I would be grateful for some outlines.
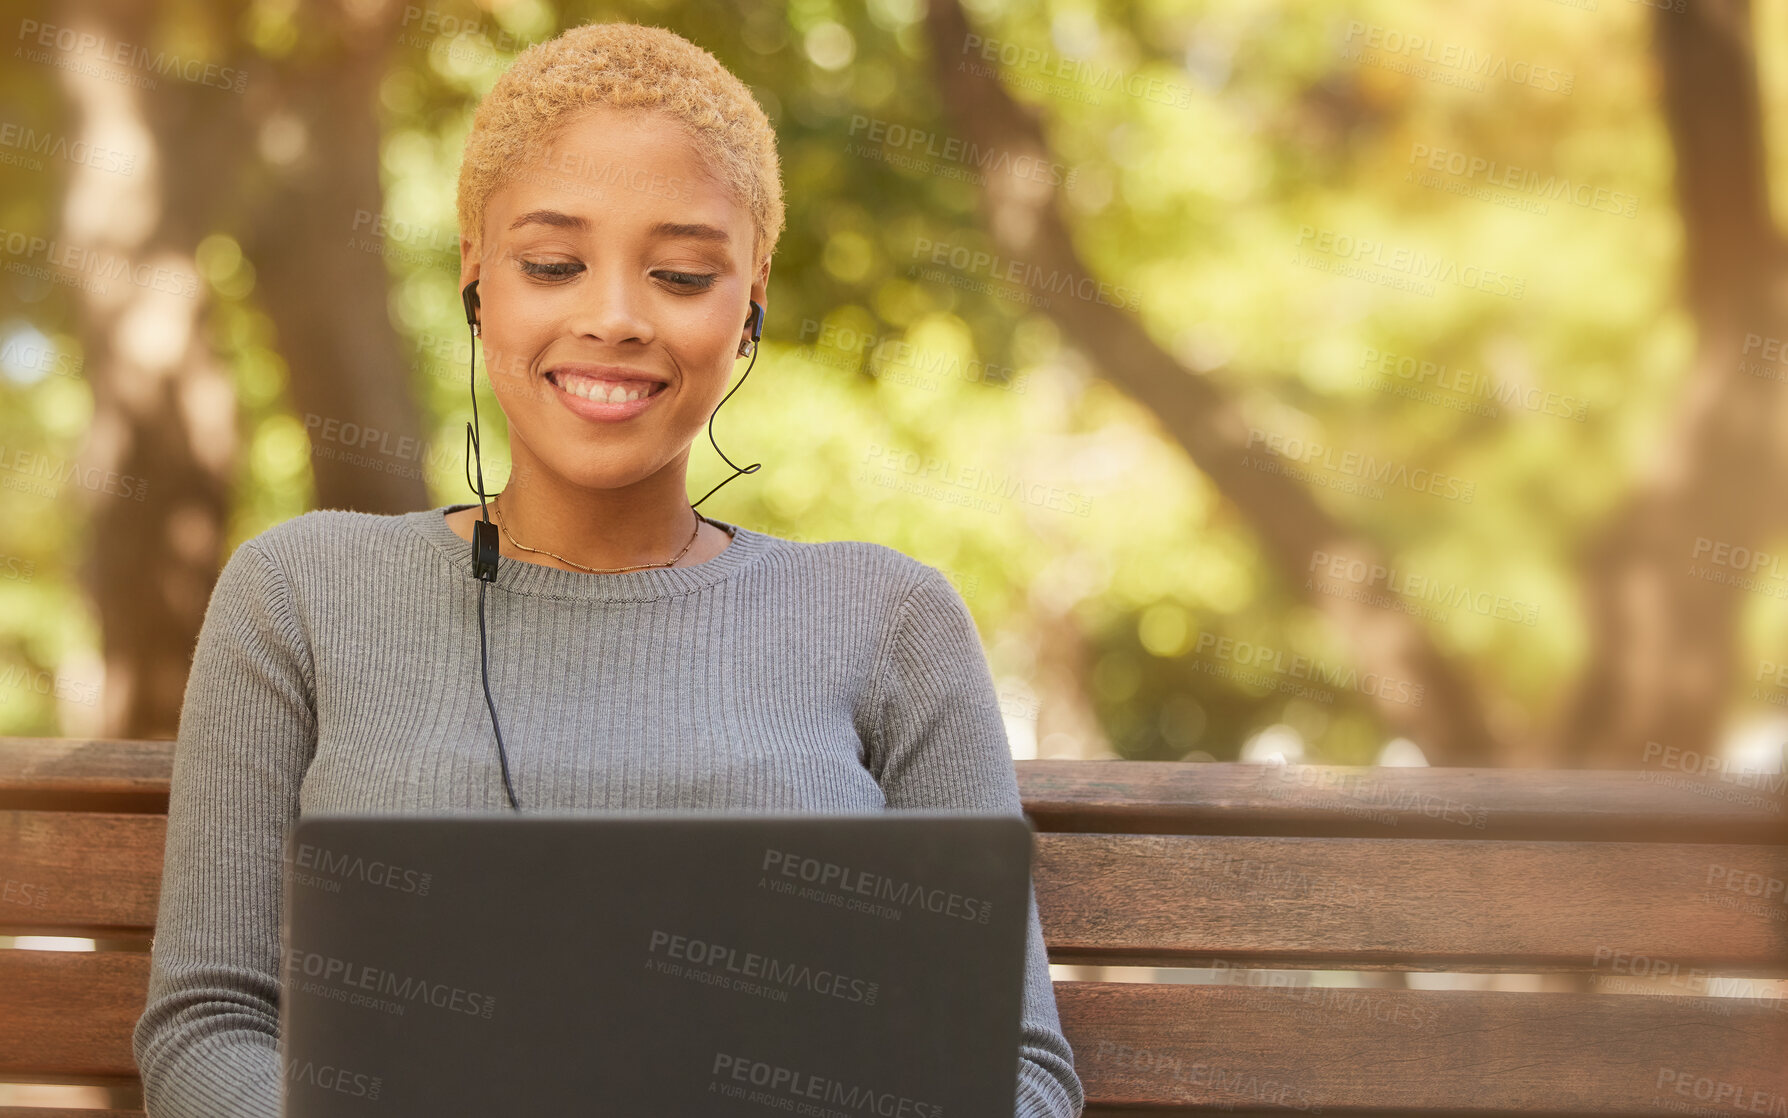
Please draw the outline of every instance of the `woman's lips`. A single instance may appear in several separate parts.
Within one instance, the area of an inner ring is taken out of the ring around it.
[[[659,382],[644,380],[626,380],[604,377],[593,377],[575,373],[549,372],[545,377],[554,387],[556,397],[569,411],[583,419],[599,422],[612,422],[630,419],[645,411],[667,392],[669,386]],[[629,400],[626,395],[644,392],[636,398]]]

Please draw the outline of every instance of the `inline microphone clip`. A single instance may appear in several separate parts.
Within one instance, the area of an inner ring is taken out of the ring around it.
[[[475,577],[486,582],[494,582],[497,576],[499,554],[498,531],[494,523],[486,518],[473,521],[472,525],[473,537],[473,572]]]

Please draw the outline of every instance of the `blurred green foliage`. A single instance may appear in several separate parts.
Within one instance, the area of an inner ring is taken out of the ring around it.
[[[1680,239],[1644,4],[1455,4],[1143,0],[1101,6],[983,0],[969,9],[988,39],[1153,74],[1187,96],[1183,107],[1009,67],[1008,87],[1044,116],[1057,161],[1073,172],[1065,195],[1079,249],[1107,281],[1137,291],[1146,329],[1196,375],[1220,381],[1253,427],[1444,472],[1472,483],[1470,502],[1394,487],[1377,499],[1318,489],[1318,500],[1380,542],[1400,567],[1530,604],[1535,624],[1455,610],[1432,627],[1504,711],[1548,711],[1584,654],[1572,557],[1647,463],[1673,408],[1694,334],[1676,291]],[[1386,736],[1360,694],[1305,698],[1222,679],[1196,651],[1202,634],[1344,663],[1339,635],[1270,572],[1250,529],[1143,411],[1067,348],[1045,310],[917,276],[918,242],[987,247],[976,186],[946,159],[916,169],[870,135],[897,126],[948,137],[915,0],[663,3],[424,9],[471,21],[473,32],[447,36],[408,20],[379,95],[385,216],[416,235],[387,239],[391,319],[411,346],[410,379],[434,442],[424,461],[437,503],[467,501],[462,460],[468,343],[455,290],[454,191],[459,151],[476,101],[520,47],[582,21],[617,18],[670,26],[713,52],[755,90],[781,135],[789,223],[773,268],[766,340],[749,382],[719,411],[714,434],[733,461],[765,464],[705,502],[703,512],[793,539],[874,539],[947,571],[976,615],[1002,686],[1035,679],[1052,656],[1076,664],[1105,736],[1127,758],[1233,757],[1247,737],[1274,723],[1293,726],[1323,760],[1369,763]],[[210,329],[233,369],[245,440],[229,546],[312,506],[306,434],[282,395],[288,372],[242,254],[222,231],[196,250],[216,299]],[[31,578],[0,579],[0,662],[65,675],[98,670],[77,584],[82,525],[68,507],[0,490],[1,552],[35,568]],[[1349,58],[1365,26],[1466,44],[1575,75],[1569,95],[1501,80],[1480,91]],[[1495,268],[1524,282],[1520,299],[1443,283],[1429,296],[1310,267],[1300,253],[1324,232]],[[80,376],[13,374],[0,389],[0,443],[74,455],[91,406]],[[1507,406],[1479,415],[1458,392],[1414,400],[1373,367],[1375,352],[1541,388],[1578,402],[1581,418]],[[1425,171],[1435,151],[1494,161],[1632,198],[1631,216]],[[1776,211],[1788,215],[1788,14],[1766,4],[1757,41],[1769,103]],[[957,485],[921,486],[890,462],[909,452],[952,468],[1009,474],[1058,497],[974,504]],[[57,176],[3,168],[0,228],[47,229]],[[0,686],[0,734],[74,732],[49,695]],[[11,116],[45,125],[59,113],[47,74],[13,70],[4,80]],[[241,28],[270,57],[299,47],[292,6],[256,3]],[[63,353],[76,343],[52,307],[12,303],[0,318],[7,339],[38,329]],[[1759,597],[1748,605],[1744,638],[1757,656],[1788,632],[1784,603]],[[689,490],[699,496],[731,472],[702,438],[695,447]],[[488,474],[506,476],[502,413],[483,392]],[[852,341],[867,336],[911,346],[878,363]],[[1007,371],[1014,384],[982,383],[971,361]]]

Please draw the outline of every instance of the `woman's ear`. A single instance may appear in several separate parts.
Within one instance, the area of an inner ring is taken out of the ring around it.
[[[462,235],[459,239],[460,275],[459,280],[462,287],[480,278],[480,260],[475,250],[469,238]]]
[[[770,259],[766,259],[758,270],[758,273],[750,288],[749,298],[761,306],[767,308],[767,288],[772,263]]]

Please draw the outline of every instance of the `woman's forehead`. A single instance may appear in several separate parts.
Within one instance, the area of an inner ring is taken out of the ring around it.
[[[539,228],[558,228],[573,234],[629,231],[656,238],[675,237],[712,243],[739,238],[749,226],[749,212],[711,170],[707,156],[681,123],[654,111],[585,110],[553,134],[540,150],[513,168],[487,202],[487,226],[497,235]]]

